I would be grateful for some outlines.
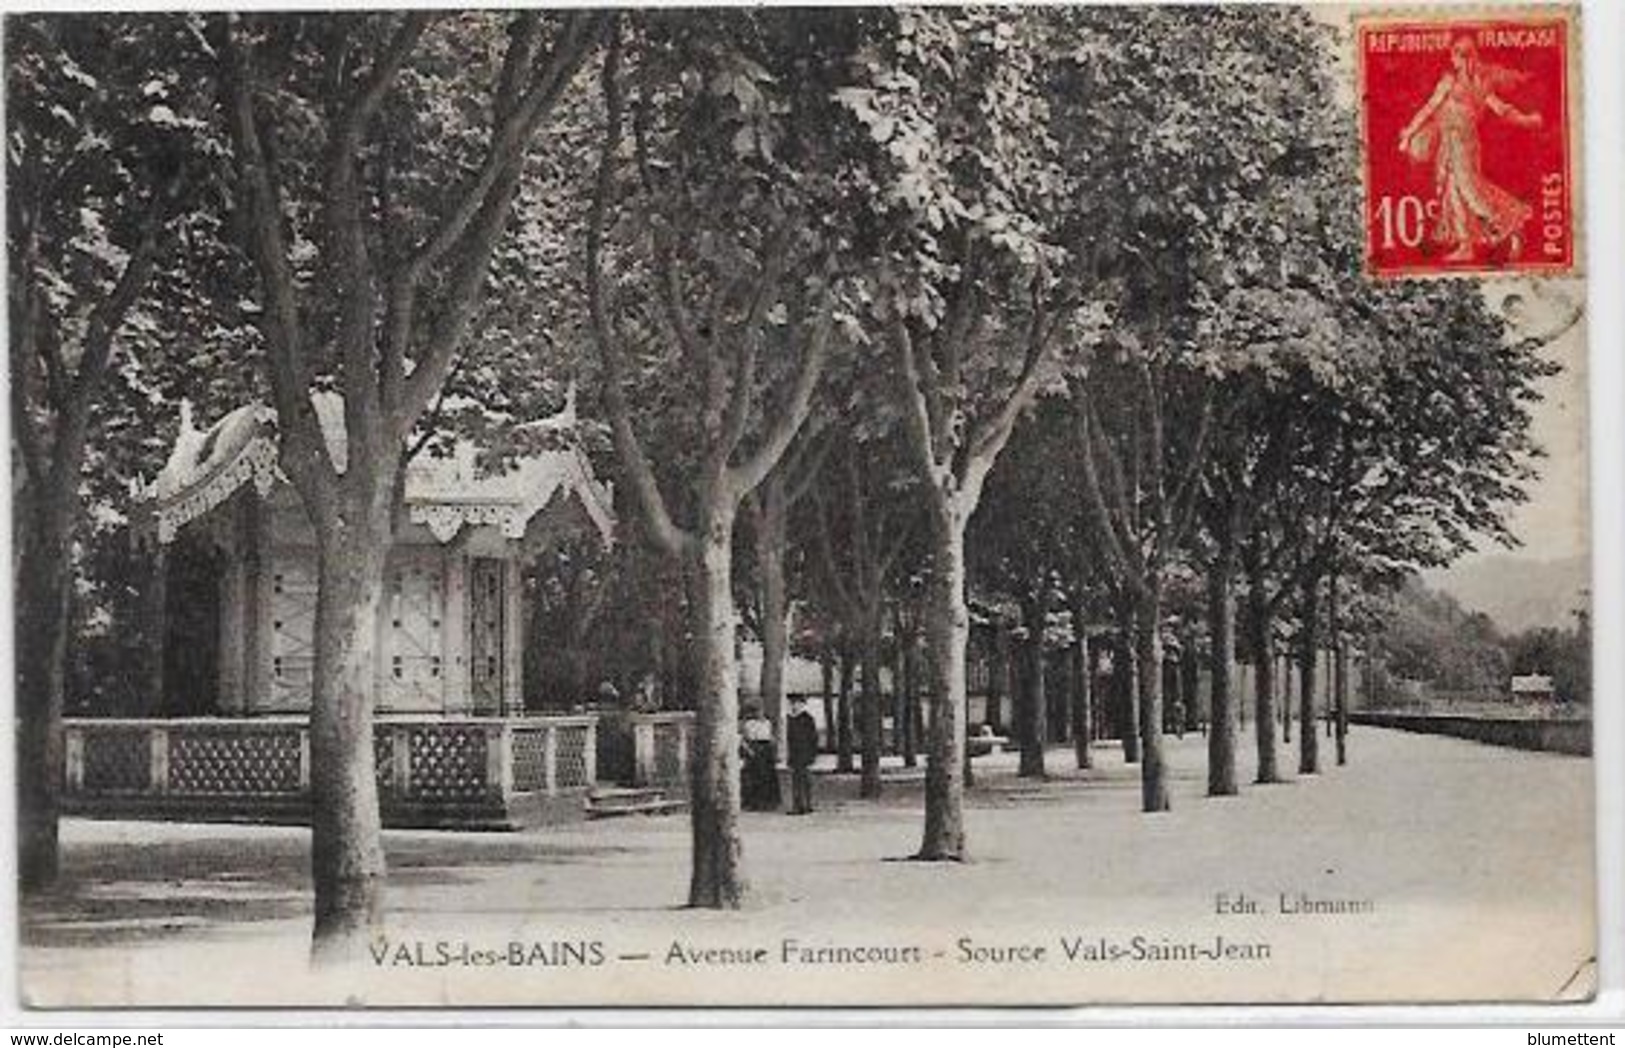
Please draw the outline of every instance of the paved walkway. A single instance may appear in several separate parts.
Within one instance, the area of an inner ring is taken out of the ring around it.
[[[686,911],[688,827],[684,817],[614,820],[515,834],[389,832],[388,930],[394,943],[467,942],[501,951],[511,942],[598,941],[605,966],[490,971],[386,965],[359,981],[309,975],[303,963],[309,916],[307,832],[294,828],[73,821],[64,824],[67,878],[62,891],[24,916],[23,976],[29,999],[52,1003],[605,1003],[626,992],[642,1002],[704,1003],[1241,1000],[1542,999],[1585,992],[1593,946],[1591,762],[1374,729],[1354,729],[1351,764],[1299,782],[1245,789],[1239,798],[1205,799],[1203,738],[1169,739],[1173,812],[1149,817],[1138,812],[1137,770],[1103,747],[1095,771],[1069,770],[1069,750],[1050,751],[1051,780],[1019,780],[1005,754],[982,759],[966,817],[972,862],[946,865],[899,862],[919,843],[921,785],[891,782],[879,803],[855,800],[856,780],[820,776],[821,809],[809,818],[746,813],[742,825],[753,899],[742,913]],[[780,957],[786,938],[803,943],[914,946],[924,951],[921,965],[791,964]],[[747,944],[771,951],[772,970],[738,974],[666,963],[674,941],[703,949]],[[1157,947],[1216,940],[1264,948],[1265,957],[1203,963],[1155,956]],[[1065,943],[1131,946],[1138,937],[1153,956],[1119,961],[1058,960]],[[965,960],[984,946],[1046,946],[1041,963]],[[1341,913],[1314,910],[1319,902],[1348,904]]]

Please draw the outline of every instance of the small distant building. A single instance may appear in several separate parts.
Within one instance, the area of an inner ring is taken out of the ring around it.
[[[1555,701],[1556,695],[1552,676],[1542,674],[1528,674],[1526,675],[1514,675],[1511,679],[1511,690],[1513,701],[1519,703],[1550,703]]]

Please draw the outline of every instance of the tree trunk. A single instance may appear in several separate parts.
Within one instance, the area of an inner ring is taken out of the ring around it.
[[[1346,639],[1344,635],[1340,612],[1340,588],[1335,577],[1329,590],[1329,607],[1330,629],[1334,646],[1334,720],[1336,761],[1339,766],[1347,765],[1347,743],[1349,688],[1349,662]]]
[[[382,895],[385,873],[373,735],[379,612],[388,550],[392,541],[392,500],[386,495],[369,503],[363,498],[340,514],[311,512],[316,527],[319,576],[310,726],[312,815],[312,869],[315,903],[312,954],[317,963],[357,961],[382,923]]]
[[[1247,607],[1249,648],[1254,669],[1255,719],[1257,754],[1257,772],[1255,780],[1258,784],[1280,783],[1274,735],[1275,722],[1273,625],[1268,598],[1256,573],[1250,570]]]
[[[1234,552],[1221,542],[1221,552],[1210,569],[1208,581],[1209,653],[1210,682],[1208,748],[1208,796],[1233,796],[1239,793],[1236,765],[1238,724],[1233,679],[1235,639]]]
[[[1184,729],[1184,708],[1187,701],[1183,690],[1184,678],[1181,669],[1183,649],[1176,649],[1177,654],[1170,658],[1164,648],[1163,663],[1163,731],[1173,733],[1182,740]]]
[[[920,658],[915,639],[911,634],[905,649],[904,673],[905,689],[904,699],[907,728],[905,735],[904,764],[908,767],[916,767],[918,763],[918,752],[924,737],[924,721],[922,705],[920,699]]]
[[[1199,685],[1200,659],[1196,637],[1194,633],[1187,636],[1180,663],[1181,684],[1184,706],[1184,720],[1183,731],[1196,731],[1199,721],[1200,689]]]
[[[62,728],[72,586],[70,555],[75,500],[71,492],[37,493],[47,504],[26,507],[20,517],[15,603],[16,743],[18,802],[18,873],[20,891],[30,894],[51,888],[60,873],[59,836],[60,789],[64,779]]]
[[[968,789],[976,786],[976,778],[974,762],[968,745],[963,748],[961,764],[964,788]],[[969,722],[969,707],[968,698],[961,712],[961,717],[964,724],[968,726]],[[968,727],[964,730],[968,732]]]
[[[899,628],[892,644],[892,660],[889,667],[892,672],[892,693],[889,707],[892,714],[892,754],[900,758],[908,747],[908,694],[903,689],[903,661],[908,659],[902,632]]]
[[[1338,766],[1347,765],[1348,710],[1350,689],[1348,685],[1349,661],[1346,642],[1339,636],[1335,646],[1336,714],[1335,729],[1336,759]]]
[[[1140,759],[1140,733],[1138,724],[1139,668],[1132,638],[1133,631],[1119,628],[1114,655],[1114,683],[1116,691],[1117,725],[1122,745],[1125,763],[1136,764]]]
[[[848,775],[854,771],[853,730],[853,694],[858,661],[854,657],[849,646],[843,645],[839,660],[840,672],[839,689],[837,697],[836,772]]]
[[[917,758],[927,743],[926,722],[926,701],[921,689],[922,680],[929,676],[928,671],[922,669],[923,661],[921,652],[916,650],[913,665],[913,675],[911,679],[910,710],[912,724],[911,735],[911,745]]]
[[[763,716],[772,724],[776,753],[786,753],[784,668],[788,650],[788,589],[784,561],[786,518],[782,508],[782,500],[765,491],[762,497],[762,511],[756,515],[755,542],[756,561],[761,590],[762,659],[759,687]]]
[[[874,613],[865,615],[861,640],[862,697],[860,726],[861,746],[861,776],[859,794],[861,798],[879,798],[882,790],[881,767],[884,697],[881,690],[880,634],[881,629],[878,608]]]
[[[969,647],[972,635],[969,627],[967,606],[966,655],[966,695],[964,703],[960,708],[960,716],[963,722],[963,730],[968,736],[971,710],[969,698]],[[961,750],[961,760],[963,784],[965,789],[973,788],[976,783],[974,761],[967,743]],[[1008,692],[1013,689],[1013,680],[1010,674],[1010,664],[1007,659],[1004,664],[1004,677]],[[985,719],[988,714],[986,699],[984,699],[984,723],[990,723]]]
[[[1048,723],[1048,742],[1060,744],[1070,743],[1072,736],[1072,711],[1074,704],[1073,692],[1075,685],[1075,678],[1072,672],[1073,664],[1071,648],[1061,650],[1058,657],[1048,656],[1047,671],[1051,677],[1047,690],[1049,702],[1047,709]]]
[[[1320,770],[1319,761],[1319,734],[1316,729],[1316,689],[1318,685],[1319,632],[1318,582],[1310,582],[1306,589],[1300,627],[1299,647],[1300,753],[1299,774],[1318,774]]]
[[[901,714],[902,718],[901,751],[904,766],[911,768],[917,766],[917,751],[919,736],[917,670],[917,661],[913,636],[902,636],[901,647]]]
[[[1092,708],[1093,670],[1083,602],[1079,599],[1073,602],[1073,670],[1074,678],[1071,710],[1073,743],[1076,764],[1079,770],[1092,768]]]
[[[894,644],[888,668],[891,674],[891,689],[888,706],[892,720],[892,727],[889,740],[889,752],[900,757],[906,746],[907,723],[904,688],[904,643],[901,632],[897,630],[894,636]]]
[[[1009,627],[1001,615],[994,625],[994,634],[990,664],[988,669],[983,722],[996,733],[1001,732],[1004,698],[1014,694],[1015,675],[1012,671],[1013,662]]]
[[[837,718],[834,675],[835,671],[834,656],[827,643],[820,655],[821,681],[821,695],[824,718],[824,752],[833,752],[837,747]]]
[[[1139,605],[1137,617],[1137,643],[1139,667],[1139,720],[1141,751],[1142,810],[1146,812],[1166,811],[1170,807],[1165,774],[1162,739],[1162,719],[1163,651],[1161,635],[1161,595],[1153,590]]]
[[[143,639],[143,649],[146,663],[143,669],[143,694],[138,702],[137,716],[157,717],[165,707],[166,682],[165,678],[168,623],[169,576],[167,547],[155,544],[148,552],[150,564],[145,591],[142,595],[142,621],[139,626]]]
[[[931,715],[927,736],[924,832],[917,858],[930,861],[963,860],[966,851],[963,818],[963,798],[966,755],[964,714],[966,706],[966,648],[969,632],[969,615],[965,600],[964,517],[949,506],[932,506],[932,570],[925,613],[931,680]]]
[[[1282,724],[1282,740],[1284,744],[1290,745],[1293,739],[1293,691],[1292,686],[1293,660],[1290,654],[1295,638],[1287,642],[1287,653],[1281,656],[1282,664],[1279,669],[1279,682],[1278,703]]]
[[[731,583],[732,520],[726,517],[713,520],[692,566],[693,632],[700,678],[691,762],[691,825],[693,856],[689,906],[714,909],[737,909],[748,891],[742,874],[742,844],[739,832],[741,793],[738,725],[739,709],[735,655],[735,613]]]
[[[1047,710],[1048,741],[1055,744],[1070,744],[1072,739],[1072,716],[1074,679],[1071,672],[1073,664],[1069,646],[1058,653],[1052,652],[1046,656],[1047,688],[1049,699]]]
[[[1253,635],[1253,655],[1255,662],[1255,732],[1257,751],[1257,770],[1255,784],[1281,783],[1275,738],[1276,718],[1275,681],[1273,641],[1269,633],[1269,619],[1266,614],[1261,633],[1255,623]]]
[[[1044,675],[1044,623],[1046,614],[1040,605],[1026,608],[1023,615],[1026,634],[1022,644],[1024,658],[1016,717],[1020,748],[1018,776],[1026,778],[1045,778],[1046,713],[1047,709]]]

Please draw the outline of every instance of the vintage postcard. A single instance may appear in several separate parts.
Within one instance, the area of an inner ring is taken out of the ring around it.
[[[30,1009],[292,1006],[910,1006],[1588,1001],[1597,984],[1580,17],[1572,6],[1072,6],[8,14],[4,22],[20,999]]]

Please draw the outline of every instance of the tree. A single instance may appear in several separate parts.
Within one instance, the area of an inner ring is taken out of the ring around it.
[[[1304,196],[1297,182],[1332,115],[1324,58],[1325,30],[1300,12],[1170,9],[1151,12],[1100,11],[1079,15],[1072,61],[1066,68],[1063,148],[1091,171],[1088,182],[1101,197],[1125,203],[1114,212],[1078,211],[1071,222],[1071,238],[1107,237],[1113,246],[1098,255],[1097,267],[1122,286],[1109,352],[1097,353],[1085,377],[1076,383],[1085,468],[1083,489],[1107,567],[1124,600],[1136,639],[1143,806],[1150,812],[1166,806],[1160,741],[1164,596],[1168,575],[1180,567],[1209,461],[1233,406],[1223,395],[1226,377],[1259,369],[1269,358],[1232,319],[1232,295],[1271,284],[1272,268],[1286,272],[1286,217]],[[1234,730],[1227,701],[1217,701],[1214,723],[1215,793],[1232,790]],[[1223,586],[1213,597],[1218,608],[1229,607]],[[1159,100],[1147,114],[1140,98]],[[1221,649],[1228,631],[1216,629]]]
[[[821,484],[814,491],[814,536],[828,591],[846,626],[847,635],[856,638],[862,686],[859,730],[861,753],[860,797],[878,798],[882,785],[880,766],[884,709],[881,685],[881,665],[889,584],[896,564],[908,545],[912,523],[906,502],[907,473],[894,467],[896,441],[882,439],[863,444],[851,436],[830,438],[841,445]]]
[[[1538,452],[1529,435],[1530,403],[1538,396],[1534,382],[1552,370],[1529,340],[1516,339],[1475,289],[1458,286],[1407,285],[1355,291],[1350,306],[1358,321],[1349,325],[1352,334],[1381,348],[1371,367],[1349,374],[1342,390],[1307,394],[1296,414],[1301,443],[1287,496],[1281,503],[1278,530],[1287,563],[1284,587],[1296,605],[1300,673],[1300,773],[1320,770],[1313,706],[1324,628],[1325,589],[1330,580],[1352,581],[1363,586],[1395,585],[1413,570],[1443,566],[1484,539],[1512,544],[1505,522],[1506,510],[1526,498],[1522,485],[1532,474],[1530,461]]]
[[[1019,426],[988,482],[985,511],[974,518],[967,541],[972,581],[985,602],[1013,605],[1019,616],[1024,671],[1017,675],[1016,733],[1021,749],[1020,774],[1043,777],[1047,731],[1043,671],[1045,649],[1052,613],[1067,610],[1072,620],[1069,627],[1078,662],[1070,669],[1069,689],[1087,688],[1087,623],[1098,557],[1078,486],[1074,403],[1066,398],[1043,399]],[[1088,766],[1088,698],[1073,693],[1073,732],[1086,740],[1076,744],[1080,768]]]
[[[810,425],[805,427],[784,457],[768,475],[759,488],[744,499],[751,540],[752,561],[759,604],[755,621],[763,652],[758,689],[765,717],[771,722],[780,753],[786,744],[784,665],[790,651],[788,624],[792,590],[786,562],[791,542],[790,518],[795,506],[805,498],[820,475],[831,442],[813,440]]]
[[[861,61],[860,82],[838,96],[871,141],[863,179],[881,261],[872,318],[896,368],[903,432],[920,481],[931,554],[925,617],[931,677],[924,829],[917,859],[958,861],[966,855],[962,805],[965,770],[966,648],[970,623],[965,600],[965,529],[981,500],[983,487],[1018,418],[1052,377],[1051,358],[1060,329],[1075,318],[1068,297],[1048,275],[1042,216],[1065,181],[1052,156],[1048,111],[1042,92],[1045,19],[1035,11],[899,10]]]
[[[1248,578],[1243,629],[1254,672],[1258,784],[1280,782],[1274,735],[1276,714],[1276,625],[1279,614],[1298,589],[1280,579],[1301,535],[1306,489],[1316,475],[1311,451],[1315,424],[1337,416],[1344,397],[1370,379],[1375,344],[1343,317],[1358,315],[1357,289],[1335,259],[1352,259],[1353,239],[1333,239],[1317,254],[1303,260],[1291,285],[1231,298],[1232,315],[1244,331],[1250,327],[1253,350],[1267,353],[1267,367],[1231,379],[1235,406],[1218,437],[1227,451],[1207,477],[1204,509],[1210,549],[1209,572],[1212,634],[1223,643],[1234,643],[1229,618],[1237,563]],[[1210,765],[1210,775],[1234,782],[1234,746],[1227,746],[1228,764]],[[1229,667],[1229,653],[1212,655],[1215,676],[1214,703],[1221,701],[1217,676],[1221,659]],[[1336,500],[1336,490],[1322,485],[1314,489],[1324,498]],[[1301,739],[1306,753],[1317,743]]]
[[[1163,611],[1168,575],[1193,518],[1197,482],[1207,454],[1207,435],[1214,409],[1211,388],[1200,378],[1156,358],[1119,359],[1096,363],[1080,401],[1084,414],[1079,430],[1087,500],[1111,571],[1132,606],[1139,689],[1138,702],[1143,811],[1163,811],[1168,805],[1162,749],[1163,663]],[[1166,424],[1174,403],[1198,404],[1196,426],[1176,428]],[[1112,419],[1105,412],[1121,407],[1128,413]]]
[[[910,530],[907,541],[895,567],[891,595],[894,641],[897,660],[894,666],[894,694],[897,699],[895,737],[905,767],[914,768],[918,763],[918,750],[924,734],[923,709],[919,694],[922,675],[922,608],[926,586],[926,564],[928,557],[922,528],[917,526]]]
[[[47,887],[58,876],[58,791],[64,775],[61,732],[76,558],[87,493],[87,464],[120,458],[126,447],[97,448],[97,433],[124,413],[144,374],[169,344],[157,330],[155,284],[171,309],[193,288],[176,257],[182,250],[208,256],[211,155],[218,147],[206,125],[207,84],[187,62],[186,21],[180,17],[31,15],[8,19],[7,229],[15,550],[20,885],[25,892]]]
[[[735,523],[742,501],[768,479],[805,422],[832,346],[838,293],[834,258],[842,217],[827,161],[838,135],[830,110],[830,70],[839,70],[854,38],[854,18],[766,11],[752,14],[642,18],[615,34],[601,76],[606,127],[587,233],[588,306],[616,445],[647,540],[685,567],[700,676],[691,792],[692,846],[691,906],[737,908],[746,893],[739,834],[738,703],[734,653],[736,622],[731,575]],[[663,488],[647,448],[637,433],[627,388],[643,365],[679,393],[663,406],[687,428],[684,454],[664,464],[675,483]],[[632,88],[630,171],[622,147],[628,118],[621,64],[625,54]]]
[[[1244,632],[1255,674],[1257,783],[1279,781],[1274,740],[1274,664],[1272,611],[1257,534],[1259,516],[1268,510],[1288,465],[1294,406],[1278,389],[1283,380],[1279,369],[1292,358],[1288,357],[1273,368],[1228,377],[1220,389],[1230,405],[1215,433],[1215,452],[1203,484],[1201,503],[1204,534],[1198,556],[1205,561],[1208,596],[1210,715],[1208,792],[1211,797],[1238,793],[1236,773],[1237,701],[1232,675],[1237,647],[1236,582],[1245,561],[1249,580]],[[1266,328],[1250,333],[1254,349],[1272,346],[1291,352],[1295,343],[1320,341],[1328,335],[1318,327],[1318,310],[1293,308],[1298,296],[1286,292],[1271,303]]]
[[[597,534],[564,540],[548,550],[527,582],[530,606],[526,627],[525,693],[549,696],[566,708],[576,703],[602,700],[594,685],[619,678],[631,688],[636,675],[622,672],[624,665],[605,665],[604,653],[592,641],[612,627],[607,621],[612,603],[625,600],[645,607],[646,603],[627,593],[634,581],[624,569],[620,550],[601,552]]]
[[[1587,707],[1592,703],[1589,612],[1581,607],[1574,612],[1575,623],[1568,627],[1542,626],[1505,638],[1510,673],[1550,675],[1558,702]]]
[[[239,240],[257,275],[268,382],[278,420],[280,467],[302,499],[316,536],[319,585],[311,723],[315,913],[313,951],[318,960],[356,956],[380,917],[384,869],[373,753],[373,633],[409,442],[451,372],[483,291],[494,250],[507,225],[529,145],[596,42],[604,20],[593,14],[439,17],[418,13],[304,17],[227,15],[215,20],[212,45],[221,58],[226,116],[232,143]],[[315,390],[340,392],[342,405],[312,396]],[[484,108],[488,123],[467,114]]]
[[[1376,615],[1375,646],[1381,650],[1388,671],[1399,678],[1428,682],[1434,690],[1458,693],[1499,694],[1505,690],[1509,672],[1550,672],[1525,668],[1532,663],[1520,660],[1517,646],[1509,653],[1494,626],[1471,615],[1449,594],[1429,589],[1419,578],[1409,577],[1381,598]]]

